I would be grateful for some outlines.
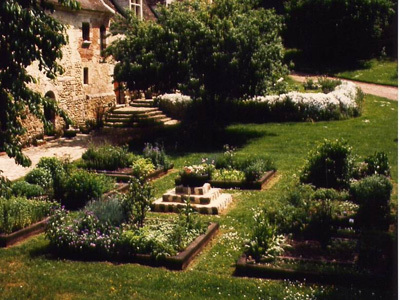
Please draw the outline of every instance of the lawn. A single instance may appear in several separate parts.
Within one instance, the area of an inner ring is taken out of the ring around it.
[[[334,76],[341,78],[359,81],[378,84],[393,86],[398,86],[398,73],[397,71],[398,65],[397,61],[391,60],[383,60],[373,59],[364,63],[359,69],[353,70],[344,71],[334,74]]]
[[[220,216],[200,216],[205,220],[218,221],[221,226],[220,233],[195,260],[186,271],[180,272],[131,264],[115,264],[107,262],[83,262],[67,260],[61,260],[51,257],[47,248],[48,243],[43,234],[17,246],[7,249],[0,249],[0,299],[7,299],[225,299],[229,298],[236,299],[392,299],[394,294],[389,291],[304,284],[299,282],[265,280],[233,277],[235,263],[243,251],[243,243],[251,230],[252,208],[274,205],[291,183],[295,181],[309,150],[324,139],[345,138],[353,148],[353,152],[363,158],[377,151],[387,152],[392,169],[392,178],[395,185],[392,204],[397,207],[397,147],[397,102],[367,95],[362,117],[332,122],[282,123],[234,125],[227,128],[228,143],[233,146],[237,145],[235,137],[248,137],[241,142],[238,151],[244,154],[269,154],[276,164],[278,174],[265,191],[230,191],[234,196],[234,202],[229,210]],[[198,163],[201,158],[214,153],[176,153],[173,158],[176,169],[188,163]],[[177,173],[173,173],[155,182],[157,197],[172,186]],[[151,213],[152,218],[160,214]]]

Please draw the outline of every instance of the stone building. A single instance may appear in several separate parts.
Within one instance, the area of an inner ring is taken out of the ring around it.
[[[109,27],[113,17],[117,14],[124,14],[125,9],[131,9],[140,19],[155,19],[155,7],[158,0],[78,0],[81,5],[81,9],[77,11],[72,11],[58,4],[58,0],[48,0],[55,5],[55,10],[51,15],[56,19],[67,26],[68,44],[62,48],[63,57],[60,63],[65,70],[64,74],[58,76],[55,80],[51,80],[39,71],[38,65],[34,64],[28,68],[29,73],[38,80],[29,87],[55,100],[63,110],[67,112],[75,127],[84,125],[87,120],[94,120],[106,110],[116,104],[125,102],[123,95],[116,90],[116,86],[113,82],[113,75],[114,65],[111,59],[102,57],[102,52],[110,41],[108,35]],[[28,131],[26,139],[30,139],[43,133],[43,125],[32,116],[28,116],[24,123]],[[46,118],[54,123],[56,130],[62,129],[64,125],[60,117],[55,116],[52,111],[45,112]]]

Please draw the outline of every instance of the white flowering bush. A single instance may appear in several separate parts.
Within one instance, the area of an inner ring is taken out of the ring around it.
[[[179,120],[183,119],[192,101],[190,97],[179,93],[173,94],[164,94],[160,96],[155,99],[155,104],[167,115],[171,117]]]
[[[291,92],[279,95],[257,96],[251,99],[237,101],[233,101],[223,109],[227,111],[229,122],[260,122],[308,121],[333,120],[344,119],[357,116],[361,114],[363,94],[354,83],[348,82],[342,82],[334,88],[334,90],[328,93],[309,93]],[[177,119],[183,119],[192,101],[190,97],[180,94],[166,94],[157,98],[156,104],[167,114]]]
[[[362,94],[353,82],[343,82],[335,87],[334,91],[327,94],[323,93],[309,93],[291,92],[286,94],[266,96],[259,96],[249,100],[243,101],[243,105],[261,109],[262,112],[266,112],[268,116],[272,116],[272,120],[279,121],[302,121],[310,119],[315,120],[326,120],[346,118],[359,115],[361,107]]]

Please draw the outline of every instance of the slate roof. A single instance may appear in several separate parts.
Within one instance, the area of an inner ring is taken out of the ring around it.
[[[110,13],[111,15],[112,11],[111,12],[109,8],[113,9],[112,10],[116,11],[116,9],[113,4],[112,1],[108,0],[102,0],[104,1],[98,0],[77,0],[80,4],[81,5],[81,9],[84,10],[94,11]],[[58,0],[51,0],[48,2],[50,2],[56,5],[58,4]]]

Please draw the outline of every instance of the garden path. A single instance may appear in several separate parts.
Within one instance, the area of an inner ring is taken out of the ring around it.
[[[388,99],[397,101],[398,99],[398,87],[388,86],[369,83],[365,83],[363,82],[341,79],[339,80],[346,81],[350,81],[354,83],[361,88],[362,91],[367,94],[370,94],[386,98]],[[289,76],[296,81],[304,82],[307,78],[311,78],[314,80],[321,76],[317,76],[301,73],[293,73]],[[336,79],[338,78],[328,77],[328,78],[332,79]]]
[[[79,159],[89,146],[90,144],[99,142],[99,138],[92,135],[82,134],[78,134],[73,139],[61,138],[49,141],[39,146],[34,146],[23,149],[23,153],[31,159],[32,163],[31,167],[25,168],[15,163],[14,159],[10,158],[4,153],[0,153],[0,170],[4,171],[1,175],[5,176],[10,180],[15,180],[24,176],[38,163],[41,157],[51,157],[55,156],[61,158],[67,158],[71,160],[75,160]]]

